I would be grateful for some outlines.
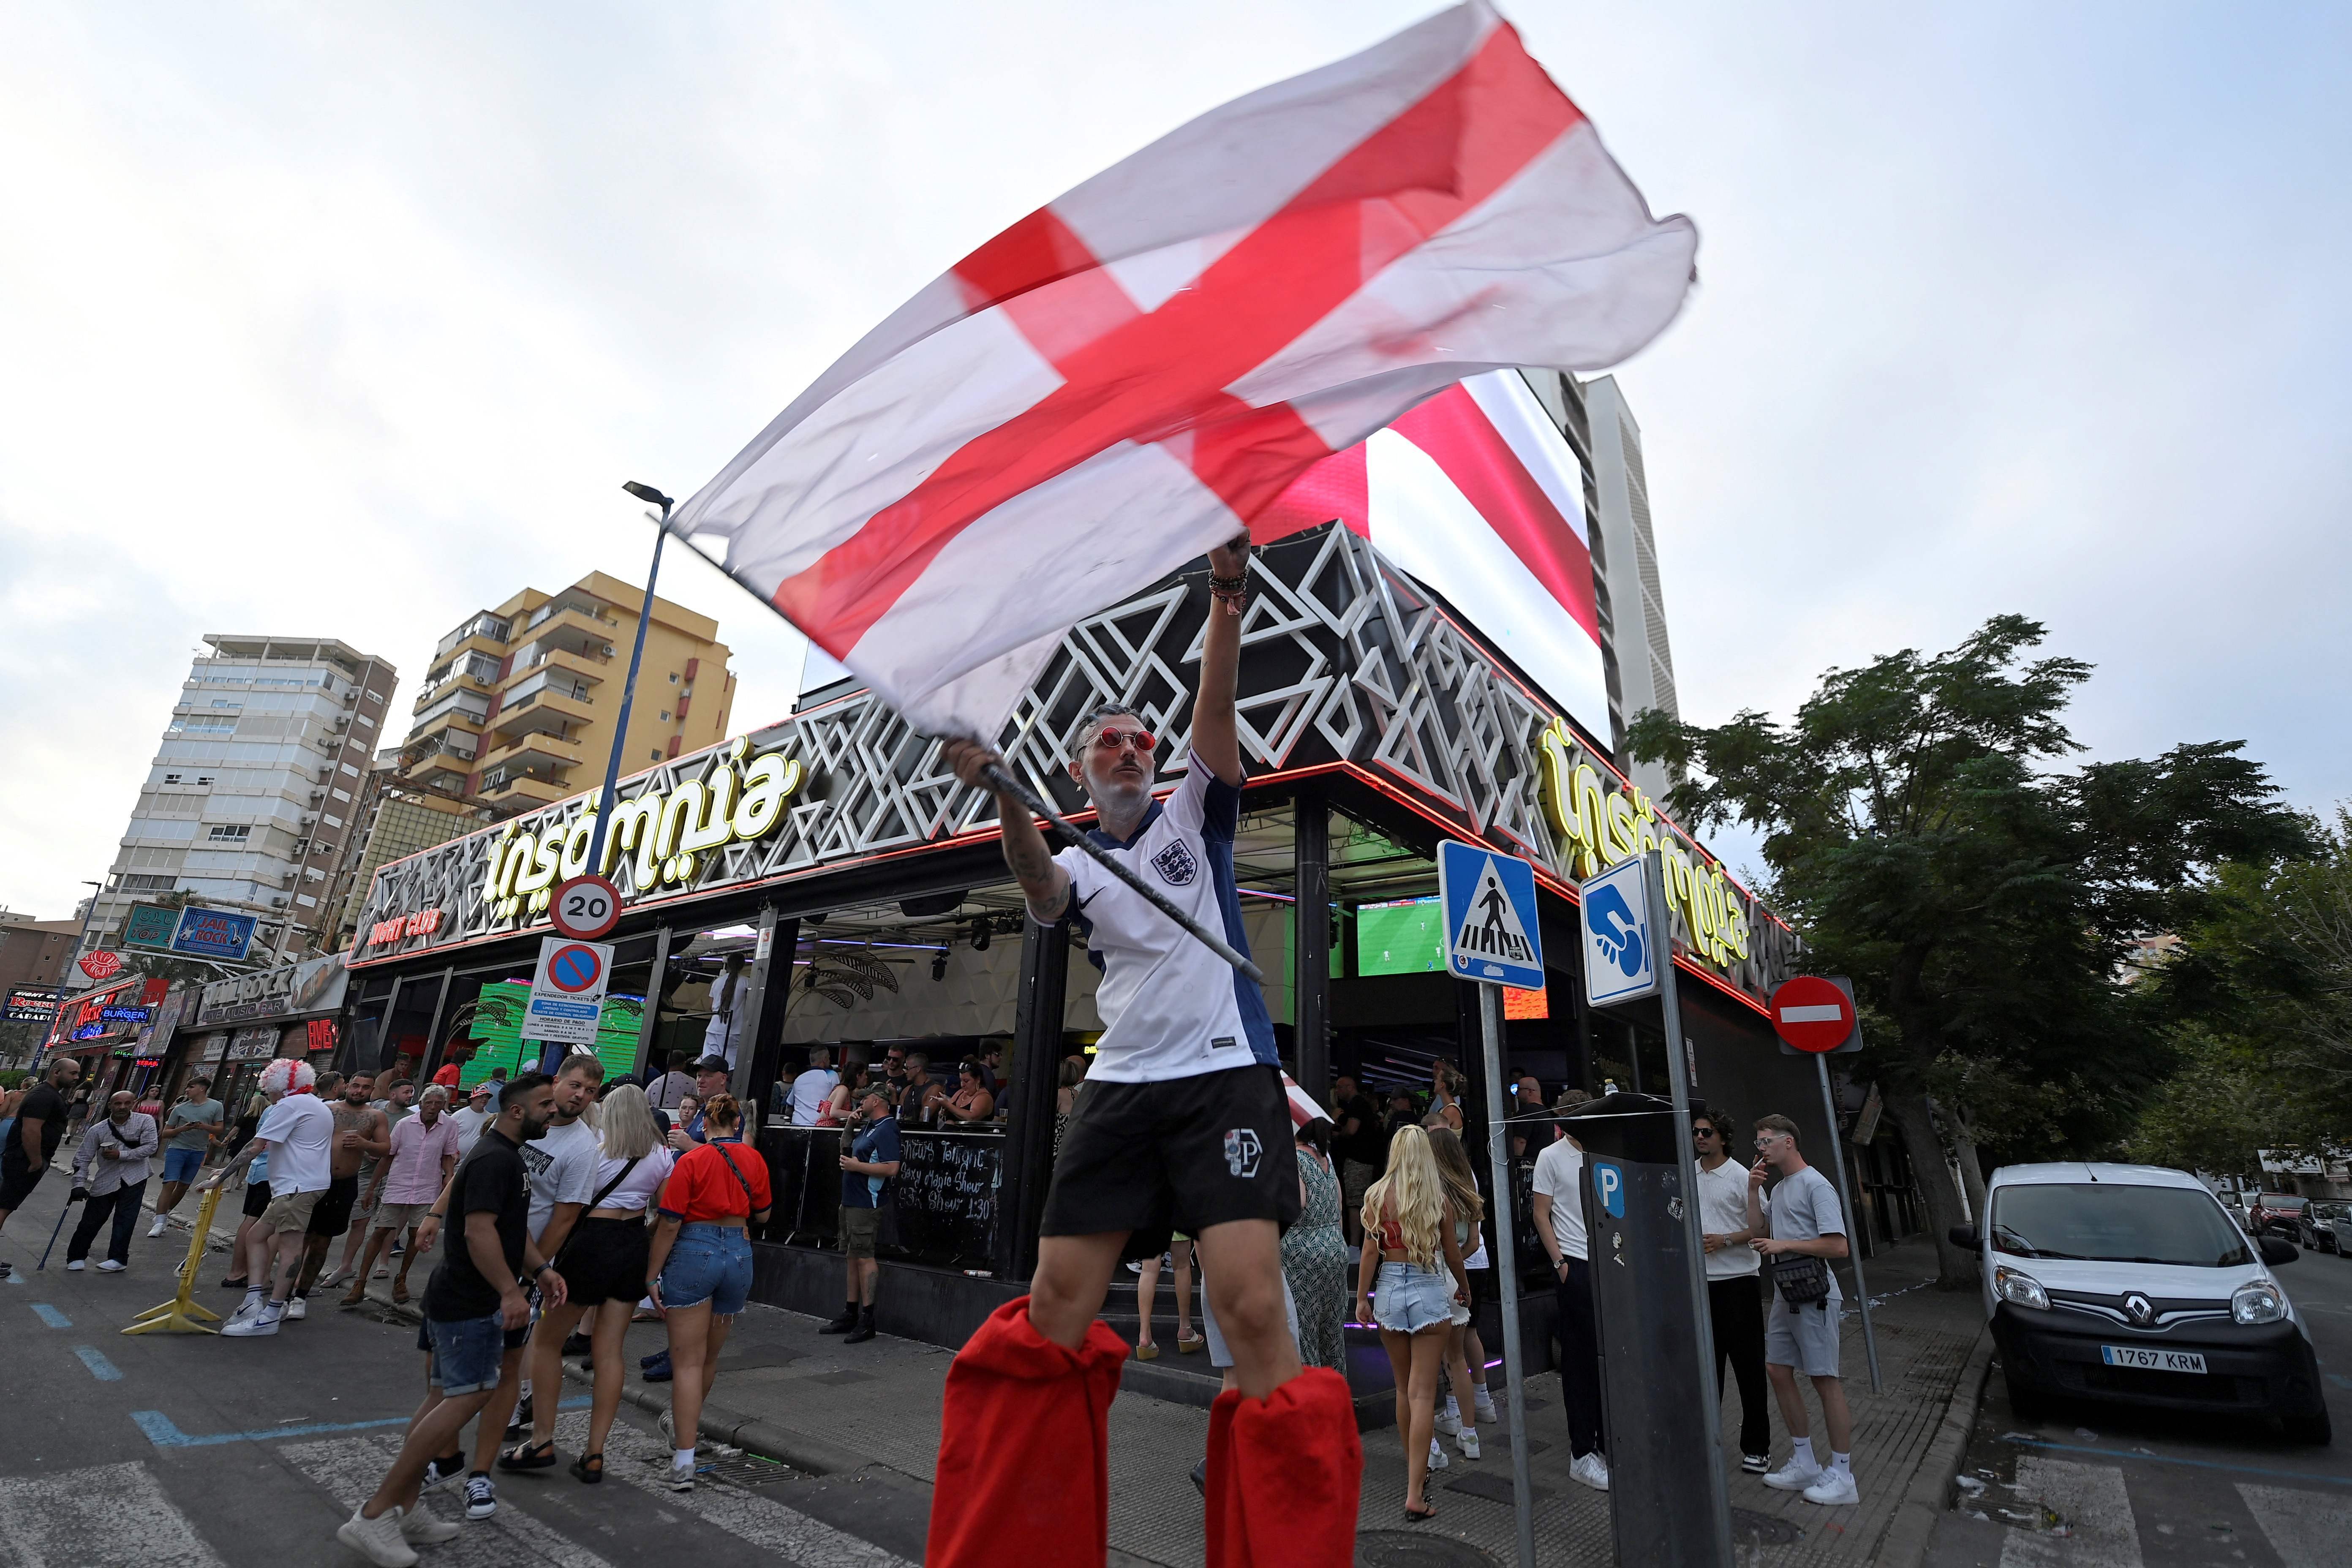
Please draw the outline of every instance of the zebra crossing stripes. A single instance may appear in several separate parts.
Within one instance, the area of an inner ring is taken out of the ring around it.
[[[551,1568],[614,1568],[605,1558],[573,1542],[519,1508],[503,1504],[489,1521],[467,1523],[462,1535],[431,1549],[436,1568],[500,1568],[504,1565],[545,1564]],[[278,1447],[277,1455],[330,1494],[343,1510],[352,1510],[376,1490],[401,1443],[396,1435],[304,1441]],[[444,1519],[461,1521],[462,1510],[449,1497],[421,1497],[419,1506]]]
[[[227,1568],[166,1495],[146,1464],[133,1461],[40,1476],[0,1478],[0,1557],[26,1568]]]
[[[898,1555],[753,1491],[721,1486],[700,1486],[692,1493],[670,1494],[660,1479],[670,1454],[659,1438],[616,1425],[608,1436],[605,1450],[607,1478],[656,1494],[671,1506],[751,1543],[771,1550],[799,1568],[916,1568]],[[586,1416],[558,1418],[558,1443],[576,1448],[586,1429]]]
[[[2020,1530],[2011,1531],[2003,1545],[2000,1568],[2144,1568],[2137,1524],[2122,1470],[2116,1466],[2085,1464],[2027,1455],[2017,1460],[2017,1495],[2042,1504],[2066,1521],[2071,1533],[2064,1536]]]
[[[2333,1568],[2346,1560],[2347,1552],[2346,1500],[2340,1495],[2313,1490],[2241,1483],[2236,1488],[2284,1568]]]
[[[2067,1535],[2013,1529],[2004,1540],[2000,1568],[2145,1568],[2143,1542],[2122,1467],[2025,1456],[2017,1464],[2017,1497],[2046,1507],[2066,1523]],[[2341,1492],[2324,1488],[2299,1488],[2238,1482],[2234,1489],[2282,1568],[2335,1568],[2347,1561],[2345,1499]],[[2232,1556],[2244,1562],[2247,1553],[2238,1550]],[[2158,1555],[2172,1555],[2169,1542]]]

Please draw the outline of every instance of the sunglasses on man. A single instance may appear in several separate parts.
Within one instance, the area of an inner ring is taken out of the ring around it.
[[[1157,740],[1150,731],[1142,730],[1124,730],[1108,725],[1094,738],[1093,744],[1098,750],[1116,752],[1130,745],[1140,754],[1148,755],[1156,751]]]

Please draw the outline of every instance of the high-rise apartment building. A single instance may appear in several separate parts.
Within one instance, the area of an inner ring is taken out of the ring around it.
[[[203,638],[210,651],[194,661],[90,922],[87,948],[113,945],[131,904],[184,891],[201,904],[257,915],[254,955],[291,959],[327,950],[332,931],[325,897],[331,869],[351,836],[362,777],[383,729],[397,676],[392,664],[334,640],[211,634]]]
[[[1680,717],[1646,482],[1640,430],[1613,376],[1582,382],[1548,371],[1529,371],[1525,377],[1575,450],[1584,471],[1597,602],[1610,705],[1611,745],[1621,755],[1629,721],[1652,708]],[[1660,799],[1674,782],[1658,763],[1626,762],[1635,785]]]
[[[376,871],[383,865],[453,839],[478,826],[488,816],[486,809],[467,806],[400,782],[402,748],[394,744],[379,752],[366,775],[358,803],[357,833],[347,843],[329,880],[328,906],[333,912],[331,950],[340,951],[348,946]]]
[[[602,784],[643,595],[642,589],[597,572],[552,595],[527,588],[496,607],[471,615],[440,640],[415,711],[414,726],[400,752],[399,783],[499,818],[566,798]],[[715,622],[656,596],[622,761],[624,777],[726,737],[735,683]]]

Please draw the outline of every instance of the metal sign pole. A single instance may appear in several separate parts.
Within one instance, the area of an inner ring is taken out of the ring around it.
[[[1860,1246],[1856,1245],[1853,1231],[1858,1218],[1848,1190],[1843,1155],[1826,1055],[1815,1053],[1829,1140],[1829,1157],[1847,1228],[1849,1256],[1856,1287],[1873,1393],[1884,1392]]]
[[[1706,1279],[1704,1240],[1696,1189],[1695,1154],[1688,1143],[1692,1110],[1668,907],[1665,900],[1663,849],[1655,849],[1646,858],[1648,918],[1654,936],[1672,1103],[1683,1142],[1678,1172],[1683,1198],[1680,1204],[1688,1262],[1687,1273],[1702,1380],[1710,1396],[1703,1402],[1709,1504],[1714,1519],[1714,1537],[1719,1544],[1718,1561],[1728,1564],[1732,1560],[1729,1507],[1722,1464],[1721,1398]]]
[[[1531,1504],[1532,1494],[1527,1447],[1518,1279],[1515,1254],[1514,1186],[1511,1178],[1507,1121],[1504,1110],[1502,1059],[1505,1027],[1503,988],[1491,983],[1479,984],[1488,1123],[1488,1137],[1496,1239],[1496,1261],[1500,1294],[1517,1557],[1520,1568],[1535,1568]]]

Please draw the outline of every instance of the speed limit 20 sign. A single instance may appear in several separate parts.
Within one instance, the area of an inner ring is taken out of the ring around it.
[[[601,876],[584,875],[564,881],[554,891],[551,919],[556,930],[563,935],[580,941],[593,941],[611,931],[620,916],[620,897],[614,883]]]

